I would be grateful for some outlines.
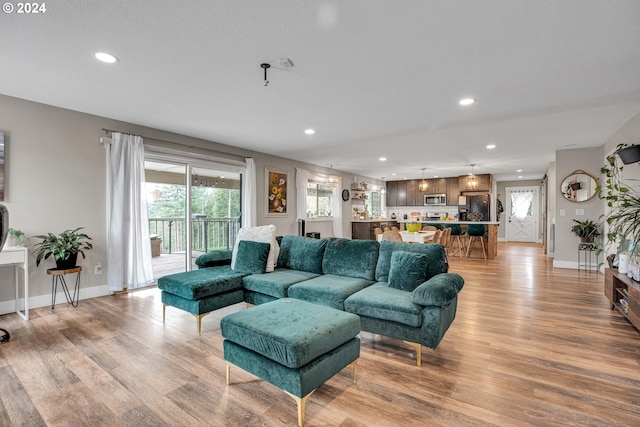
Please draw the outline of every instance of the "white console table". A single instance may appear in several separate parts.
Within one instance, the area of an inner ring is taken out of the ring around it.
[[[13,265],[15,270],[15,294],[16,292],[15,307],[16,313],[26,320],[29,320],[29,316],[28,299],[29,301],[28,284],[29,277],[28,270],[28,249],[25,247],[4,247],[0,252],[0,266],[4,266]],[[24,289],[24,312],[20,310],[19,303],[19,295],[20,270],[22,270],[24,277],[23,281]]]

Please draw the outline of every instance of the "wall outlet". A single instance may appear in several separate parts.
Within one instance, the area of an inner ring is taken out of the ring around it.
[[[566,216],[566,210],[564,209],[560,209],[560,216]]]
[[[102,273],[102,265],[101,263],[94,265],[94,269],[95,275],[101,275]]]

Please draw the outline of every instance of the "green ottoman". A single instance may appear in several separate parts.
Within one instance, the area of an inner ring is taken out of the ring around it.
[[[350,364],[354,364],[354,383],[357,378],[357,361],[360,351],[360,341],[357,335],[360,331],[360,320],[357,315],[295,299],[280,299],[225,316],[221,320],[221,331],[224,338],[224,357],[227,362],[227,384],[230,384],[230,365],[235,365],[283,390],[297,402],[299,426],[303,426],[306,399],[321,385]]]
[[[165,319],[166,306],[171,306],[191,313],[197,319],[197,331],[201,331],[201,319],[214,310],[244,301],[242,285],[242,278],[248,275],[248,273],[235,272],[228,266],[217,266],[164,276],[158,279],[158,288],[162,290],[161,299],[163,306],[163,323]]]

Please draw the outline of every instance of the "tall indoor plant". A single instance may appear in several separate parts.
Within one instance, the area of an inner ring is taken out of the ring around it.
[[[35,245],[36,265],[39,266],[40,262],[47,259],[52,255],[55,259],[57,268],[63,269],[67,269],[75,267],[79,253],[85,258],[84,250],[92,250],[92,244],[87,241],[92,239],[86,234],[78,232],[84,228],[80,227],[73,230],[66,230],[58,235],[51,233],[44,235],[33,236],[42,240]]]
[[[627,240],[631,249],[635,248],[640,238],[640,189],[638,185],[629,185],[629,180],[623,180],[622,172],[625,165],[619,166],[616,154],[630,145],[626,144],[619,144],[614,153],[606,157],[605,165],[600,170],[603,180],[596,190],[599,198],[606,201],[609,211],[604,217],[608,225],[607,238],[607,244],[610,245]]]

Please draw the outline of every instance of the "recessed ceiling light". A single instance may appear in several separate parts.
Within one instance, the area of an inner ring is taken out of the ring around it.
[[[108,53],[102,52],[98,52],[94,54],[95,58],[105,63],[114,63],[118,62],[118,58]]]
[[[379,161],[385,161],[388,159],[385,157],[381,157],[380,156]]]
[[[313,129],[306,129],[304,132],[306,133],[304,134],[311,135],[315,134],[315,130]]]
[[[395,176],[396,176],[396,173],[393,173],[390,175]]]
[[[496,145],[494,144],[490,144],[485,147],[488,149],[492,149],[496,148]]]
[[[438,178],[438,175],[434,175],[434,178]]]
[[[518,170],[515,171],[519,173],[523,171],[522,169],[518,169]]]
[[[522,176],[518,176],[519,179],[522,179],[524,177]]]
[[[473,104],[475,101],[475,99],[471,98],[464,98],[459,101],[459,104],[462,106],[467,106]]]
[[[409,179],[407,177],[403,177],[404,180]]]

